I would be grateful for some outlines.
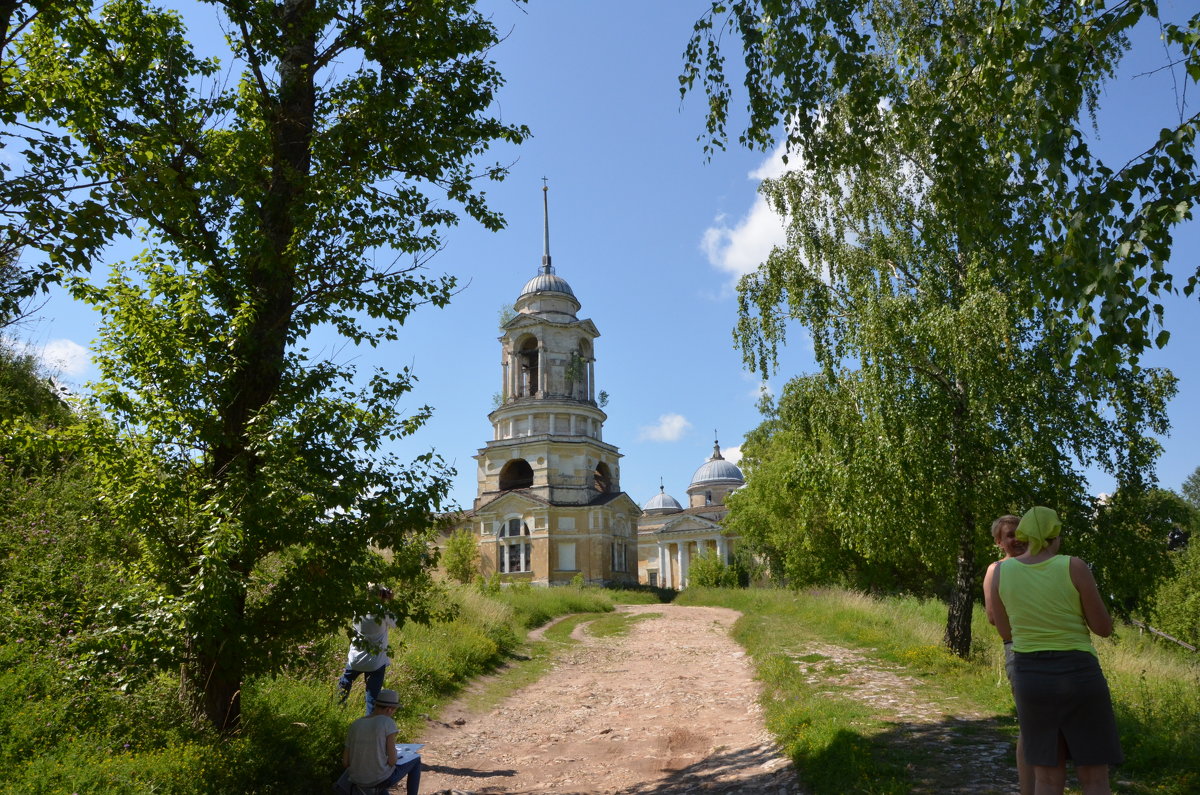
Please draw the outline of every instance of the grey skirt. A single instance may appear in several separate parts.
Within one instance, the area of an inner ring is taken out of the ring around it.
[[[1109,688],[1095,656],[1087,651],[1043,651],[1026,653],[1016,652],[1010,674],[1026,760],[1029,764],[1039,766],[1057,766],[1059,759],[1059,737],[1065,742],[1066,754],[1077,765],[1120,764],[1123,760]]]

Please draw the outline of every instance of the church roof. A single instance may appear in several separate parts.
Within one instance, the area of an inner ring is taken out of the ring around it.
[[[521,296],[542,292],[554,292],[566,294],[574,298],[575,296],[572,289],[566,280],[555,274],[548,266],[542,268],[539,273],[529,280],[522,289]]]
[[[664,488],[660,483],[660,493],[652,498],[642,506],[643,512],[647,514],[661,514],[678,512],[682,510],[680,503],[671,496],[666,494]]]
[[[713,455],[694,473],[689,489],[695,487],[706,485],[713,485],[744,484],[744,477],[739,467],[723,458],[720,452],[719,442],[715,442]]]

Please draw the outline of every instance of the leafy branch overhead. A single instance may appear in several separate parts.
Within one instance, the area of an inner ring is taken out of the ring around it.
[[[680,92],[702,90],[709,100],[705,144],[709,154],[725,145],[734,117],[727,50],[740,48],[739,74],[744,67],[747,120],[737,142],[763,150],[782,137],[789,156],[838,170],[877,171],[888,166],[875,147],[887,137],[930,154],[929,190],[972,202],[978,195],[972,164],[1000,152],[1007,160],[1003,182],[982,192],[994,200],[994,256],[1023,264],[1031,301],[1083,320],[1071,347],[1099,376],[1108,377],[1123,360],[1136,362],[1147,349],[1167,343],[1161,297],[1177,289],[1193,294],[1200,267],[1174,274],[1168,266],[1174,230],[1191,216],[1200,188],[1195,152],[1199,116],[1180,104],[1176,122],[1145,142],[1127,162],[1106,163],[1092,150],[1094,116],[1105,84],[1117,77],[1136,25],[1153,26],[1161,35],[1164,69],[1171,70],[1182,98],[1200,79],[1200,12],[1179,20],[1160,17],[1157,4],[1146,0],[1004,3],[986,1],[910,4],[883,0],[787,2],[780,0],[717,0],[696,24],[686,52]]]

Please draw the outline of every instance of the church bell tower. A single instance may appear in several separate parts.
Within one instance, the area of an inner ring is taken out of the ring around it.
[[[489,415],[493,437],[476,454],[478,489],[474,507],[468,516],[478,537],[484,573],[498,572],[506,579],[544,584],[565,584],[580,576],[592,583],[634,583],[637,577],[636,526],[641,509],[620,489],[619,449],[603,441],[603,425],[607,416],[597,402],[595,340],[601,335],[592,320],[577,317],[581,305],[569,284],[555,272],[549,251],[548,189],[543,187],[543,252],[540,270],[525,284],[513,307],[513,315],[501,326],[500,402]]]

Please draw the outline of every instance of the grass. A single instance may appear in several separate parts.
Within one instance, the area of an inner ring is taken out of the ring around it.
[[[179,704],[177,679],[166,674],[135,692],[124,693],[99,683],[86,686],[64,680],[63,669],[25,644],[0,644],[0,793],[51,795],[126,794],[228,795],[232,793],[327,793],[340,768],[340,751],[347,725],[361,713],[361,683],[344,708],[336,703],[334,683],[344,663],[348,640],[341,633],[307,647],[281,676],[253,678],[244,684],[242,730],[234,739],[217,738]],[[427,626],[409,625],[393,635],[393,659],[385,684],[400,692],[403,704],[396,717],[403,738],[415,738],[424,728],[424,719],[479,676],[501,670],[513,677],[507,685],[514,689],[540,675],[554,645],[568,642],[572,618],[547,633],[544,653],[519,654],[528,629],[573,612],[604,616],[621,595],[594,588],[506,588],[490,594],[466,586],[448,592],[460,609],[456,620]],[[532,665],[503,666],[526,655]]]
[[[945,606],[933,601],[899,598],[879,599],[835,589],[801,593],[767,590],[744,591],[687,589],[678,603],[727,606],[743,612],[732,633],[753,657],[765,691],[763,699],[768,726],[794,762],[811,793],[894,793],[935,790],[955,782],[941,779],[940,747],[964,746],[967,753],[990,736],[1015,739],[1016,723],[999,643],[980,609],[974,614],[972,658],[963,661],[939,645],[946,614]],[[1127,762],[1113,774],[1114,792],[1184,794],[1200,790],[1200,661],[1128,629],[1096,644],[1113,696]],[[863,703],[844,687],[831,686],[827,680],[853,668],[810,648],[821,645],[853,649],[866,665],[879,666],[918,680],[919,698],[926,703],[951,705],[956,712],[981,714],[982,718],[956,724],[919,743],[920,729],[901,728],[887,707]]]
[[[955,774],[941,769],[942,754],[972,755],[976,743],[1015,738],[1016,725],[998,643],[980,611],[975,615],[973,655],[964,662],[940,648],[945,606],[915,599],[878,599],[834,589],[799,594],[787,591],[690,589],[679,596],[678,603],[728,606],[744,613],[732,632],[752,657],[763,685],[766,724],[795,762],[809,793],[902,793],[934,790]],[[338,754],[347,724],[361,712],[361,684],[347,708],[336,705],[333,683],[344,661],[347,639],[339,634],[310,646],[282,676],[250,680],[243,694],[244,724],[239,737],[226,741],[209,734],[178,704],[176,679],[166,674],[134,692],[64,681],[62,668],[17,644],[0,645],[0,793],[177,793],[183,795],[238,793],[325,793],[338,770]],[[466,586],[450,591],[460,610],[456,621],[424,627],[410,624],[400,633],[387,685],[400,691],[404,705],[398,718],[404,738],[415,738],[446,701],[466,693],[470,709],[485,710],[545,674],[581,623],[594,635],[619,635],[652,616],[612,613],[615,603],[661,603],[666,591],[509,587],[493,593]],[[1112,690],[1127,761],[1113,777],[1115,792],[1179,795],[1200,789],[1200,661],[1125,628],[1097,646]],[[943,736],[924,736],[882,704],[856,698],[855,685],[837,681],[864,665],[917,679],[920,700],[983,716],[978,720],[936,724]],[[535,642],[526,642],[527,629],[565,615]],[[839,650],[850,649],[859,657],[849,661]]]

